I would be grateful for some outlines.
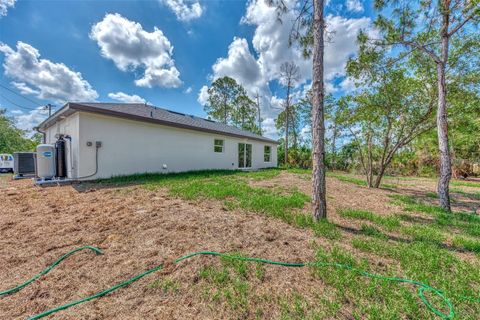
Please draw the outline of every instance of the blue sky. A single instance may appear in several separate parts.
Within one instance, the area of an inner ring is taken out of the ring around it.
[[[268,136],[276,136],[272,126],[277,111],[271,107],[281,103],[283,91],[278,83],[278,69],[284,61],[294,61],[300,66],[301,76],[296,92],[299,97],[310,83],[310,62],[302,59],[298,48],[288,46],[288,31],[291,26],[293,12],[280,23],[275,19],[275,12],[262,1],[151,0],[146,1],[46,1],[0,0],[0,84],[41,104],[51,103],[59,107],[66,101],[146,101],[157,106],[205,117],[202,104],[205,100],[205,89],[214,78],[225,75],[231,76],[244,85],[250,94],[257,92],[261,95],[265,131]],[[346,60],[356,52],[355,37],[360,29],[371,29],[371,4],[358,0],[332,1],[328,4],[326,13],[332,39],[326,50],[326,76],[328,91],[341,94],[352,86],[344,77],[343,68]],[[28,130],[45,116],[45,112],[26,110],[39,106],[1,87],[0,106],[8,109],[10,115],[17,118],[19,126]],[[295,8],[295,0],[286,0],[289,7]]]

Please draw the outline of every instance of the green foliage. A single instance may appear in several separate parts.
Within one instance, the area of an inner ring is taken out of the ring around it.
[[[238,127],[238,128],[256,133],[261,135],[261,131],[257,124],[257,107],[252,99],[248,97],[246,91],[242,85],[237,83],[234,79],[227,76],[224,76],[215,80],[208,90],[208,102],[204,107],[205,112],[212,118],[222,122],[226,124],[230,124]]]
[[[295,147],[290,147],[288,151],[288,162],[286,165],[285,163],[284,146],[282,143],[277,150],[278,163],[283,166],[289,168],[308,169],[312,168],[311,149],[305,146]]]
[[[16,128],[14,121],[10,118],[5,115],[5,110],[0,109],[0,153],[11,153],[19,151],[33,151],[38,143],[40,143],[41,136],[36,135],[31,139],[26,137],[25,131]]]
[[[427,79],[422,75],[412,76],[407,68],[395,64],[389,56],[389,52],[384,48],[378,48],[369,44],[362,33],[358,37],[360,48],[358,57],[350,59],[347,64],[347,75],[351,77],[359,88],[353,95],[344,97],[338,101],[341,114],[338,122],[348,129],[357,148],[362,170],[366,176],[369,186],[378,187],[383,176],[398,150],[408,145],[414,139],[434,126],[433,115],[436,93],[433,87],[425,84]]]
[[[245,90],[240,90],[240,95],[235,98],[233,106],[232,123],[239,128],[243,130],[249,131],[254,133],[261,134],[261,129],[257,126],[256,117],[256,106],[254,101],[247,96]]]

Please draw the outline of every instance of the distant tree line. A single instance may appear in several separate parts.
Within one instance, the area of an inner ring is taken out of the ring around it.
[[[24,130],[18,129],[15,125],[14,120],[6,115],[6,109],[0,109],[0,153],[12,153],[18,151],[32,151],[35,149],[36,145],[40,143],[41,139],[40,135],[34,135],[33,137],[29,138]]]

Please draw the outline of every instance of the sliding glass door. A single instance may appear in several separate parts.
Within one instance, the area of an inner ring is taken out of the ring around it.
[[[252,166],[252,146],[251,144],[239,143],[238,146],[238,167],[241,168],[251,168]]]

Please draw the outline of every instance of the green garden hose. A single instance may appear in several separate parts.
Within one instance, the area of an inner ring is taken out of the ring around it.
[[[447,320],[453,319],[455,315],[453,305],[443,292],[435,288],[424,283],[403,278],[391,277],[387,277],[370,273],[345,264],[322,262],[291,263],[251,257],[234,256],[217,252],[205,251],[201,251],[186,255],[175,260],[176,263],[201,255],[205,255],[221,257],[233,260],[237,260],[289,267],[332,267],[351,271],[365,277],[400,283],[407,283],[418,287],[418,295],[427,308],[442,319]],[[86,297],[46,311],[28,318],[28,320],[34,320],[42,318],[57,312],[88,301],[101,297],[130,284],[142,278],[147,275],[162,269],[164,265],[159,265],[114,286],[90,296]],[[64,259],[78,251],[89,249],[98,254],[102,253],[100,249],[94,247],[86,246],[74,250],[64,255],[40,273],[24,283],[6,291],[0,292],[0,296],[15,292],[23,288],[47,273]],[[433,306],[425,296],[425,292],[429,292],[439,297],[448,309],[448,314],[444,313]],[[476,302],[480,302],[480,299],[464,297],[466,300],[470,300]]]
[[[65,254],[58,259],[52,264],[46,268],[38,274],[33,277],[25,282],[17,286],[10,289],[4,291],[0,291],[0,296],[7,295],[18,291],[22,289],[30,284],[42,276],[46,274],[63,260],[79,251],[86,250],[90,250],[96,253],[98,255],[103,253],[100,249],[90,246],[84,246],[79,248],[78,248],[69,252],[69,253]]]

